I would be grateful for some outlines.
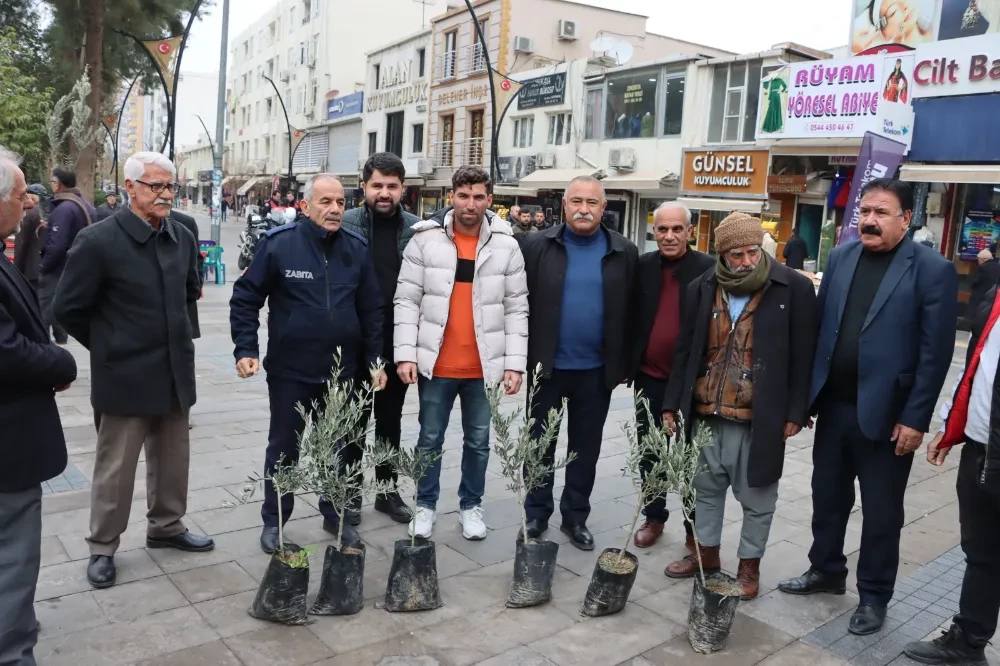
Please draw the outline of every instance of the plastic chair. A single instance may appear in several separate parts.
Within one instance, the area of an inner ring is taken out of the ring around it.
[[[205,253],[206,258],[204,264],[205,274],[206,280],[209,268],[214,271],[216,284],[223,285],[226,283],[226,278],[225,265],[222,258],[224,248],[214,245],[208,247]]]

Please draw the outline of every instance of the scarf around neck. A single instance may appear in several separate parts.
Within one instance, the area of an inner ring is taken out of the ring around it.
[[[764,286],[769,278],[770,272],[770,256],[761,249],[761,258],[757,265],[752,271],[745,273],[738,273],[730,269],[726,264],[723,255],[718,256],[716,267],[716,276],[718,284],[728,293],[743,296],[754,294]]]

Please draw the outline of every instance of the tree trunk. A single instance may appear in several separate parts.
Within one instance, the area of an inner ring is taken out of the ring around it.
[[[90,123],[94,128],[102,116],[103,60],[104,24],[105,0],[83,0],[85,7],[83,16],[85,33],[84,64],[89,70],[91,89],[87,102],[91,112]],[[75,171],[77,175],[77,185],[84,199],[93,202],[94,196],[95,174],[97,163],[98,141],[80,150],[75,147],[76,155]]]

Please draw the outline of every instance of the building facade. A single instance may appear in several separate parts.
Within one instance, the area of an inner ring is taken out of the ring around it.
[[[176,148],[175,165],[177,169],[177,181],[181,186],[180,204],[187,210],[205,210],[212,199],[212,179],[214,164],[214,157],[212,144],[203,133],[196,143]]]

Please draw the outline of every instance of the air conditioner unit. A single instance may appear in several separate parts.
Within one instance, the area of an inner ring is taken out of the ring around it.
[[[421,175],[432,175],[434,172],[434,167],[432,159],[422,158],[418,160],[418,173]]]
[[[572,41],[577,39],[578,25],[576,21],[563,19],[558,21],[558,39],[566,41]]]
[[[636,160],[634,151],[628,148],[612,149],[609,154],[609,167],[614,168],[620,171],[634,171]]]
[[[518,36],[515,37],[514,48],[515,52],[522,53],[534,53],[534,39],[530,37]]]
[[[537,153],[536,160],[536,164],[538,168],[554,168],[556,163],[556,157],[554,152],[548,151]]]
[[[316,66],[316,56],[314,55],[310,55],[307,59],[307,66],[310,68],[315,68]]]
[[[279,74],[279,80],[282,82],[288,82],[290,79],[290,75],[289,71],[285,70]]]

